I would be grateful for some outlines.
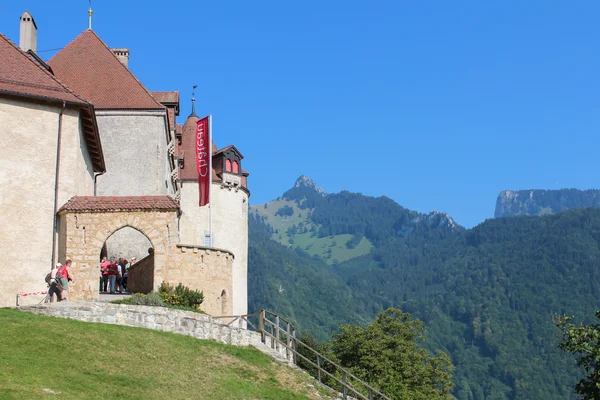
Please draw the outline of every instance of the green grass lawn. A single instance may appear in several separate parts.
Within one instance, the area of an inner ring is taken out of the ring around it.
[[[301,399],[319,398],[316,389],[309,386],[310,381],[307,375],[275,362],[269,357],[252,348],[237,347],[175,334],[122,326],[83,322],[31,314],[9,309],[0,309],[0,336],[2,340],[0,351],[0,399],[34,399],[47,398],[70,399]],[[50,389],[58,395],[47,394],[43,389]],[[321,398],[326,398],[321,390]]]

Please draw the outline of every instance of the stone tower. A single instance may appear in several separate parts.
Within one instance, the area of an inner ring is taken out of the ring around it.
[[[180,243],[207,246],[210,242],[207,237],[209,230],[209,207],[212,207],[212,247],[229,251],[234,254],[232,277],[232,293],[221,293],[221,303],[232,302],[233,315],[247,314],[248,218],[248,200],[250,193],[247,187],[247,172],[242,169],[242,154],[232,145],[218,150],[213,141],[212,148],[212,158],[213,166],[211,190],[211,204],[199,208],[199,189],[195,155],[196,137],[195,133],[198,117],[193,111],[184,124],[180,142],[177,149],[177,155],[179,159],[180,201],[181,211],[179,231],[180,231]]]

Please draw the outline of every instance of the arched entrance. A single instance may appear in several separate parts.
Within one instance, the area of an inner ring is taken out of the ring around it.
[[[106,240],[101,251],[100,258],[106,256],[109,260],[122,258],[128,260],[135,258],[136,260],[140,260],[148,255],[148,249],[154,247],[148,237],[136,228],[129,226],[125,226],[118,229],[109,236]]]
[[[179,206],[174,200],[166,196],[112,197],[74,197],[59,210],[60,224],[58,259],[69,258],[73,260],[72,270],[76,279],[69,297],[74,300],[81,299],[97,299],[99,294],[100,255],[105,244],[107,256],[123,254],[125,258],[135,256],[138,260],[140,275],[150,278],[143,280],[144,290],[150,291],[166,278],[166,261],[172,248],[179,241],[177,227]],[[142,254],[129,253],[132,246]],[[153,250],[153,255],[148,257],[148,248]],[[126,243],[118,247],[117,243]],[[128,280],[133,278],[130,272]]]
[[[141,231],[131,226],[127,225],[116,230],[106,239],[100,251],[100,255],[99,260],[102,261],[105,257],[108,262],[120,265],[119,270],[120,270],[115,279],[116,283],[115,288],[119,293],[128,292],[141,292],[146,293],[151,292],[154,284],[153,274],[154,272],[154,254],[149,251],[154,247],[149,238]],[[107,281],[110,280],[108,274],[103,274],[101,278],[99,291],[107,292]]]

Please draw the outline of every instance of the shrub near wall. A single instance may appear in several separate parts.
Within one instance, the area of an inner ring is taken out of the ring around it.
[[[185,286],[180,283],[175,287],[166,282],[162,282],[158,292],[164,303],[173,306],[182,306],[182,307],[195,309],[200,311],[200,306],[203,301],[203,291],[193,290]]]
[[[140,305],[164,307],[203,313],[200,307],[203,301],[203,293],[197,290],[193,290],[185,286],[180,283],[176,286],[163,282],[159,288],[159,292],[152,292],[148,294],[136,293],[128,298],[113,301],[114,304],[121,304]]]

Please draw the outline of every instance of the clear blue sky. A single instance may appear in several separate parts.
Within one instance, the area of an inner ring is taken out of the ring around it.
[[[233,143],[244,155],[243,167],[250,172],[251,204],[259,204],[280,196],[302,174],[308,175],[328,193],[347,190],[373,196],[387,195],[403,206],[423,212],[435,210],[448,212],[458,223],[470,227],[492,217],[497,194],[504,189],[598,188],[600,125],[600,48],[599,1],[418,2],[396,1],[171,1],[95,0],[93,28],[110,47],[130,47],[130,68],[149,90],[177,90],[181,92],[181,123],[190,113],[191,86],[197,83],[198,113],[214,115],[214,137],[219,148]],[[87,27],[88,1],[0,0],[0,31],[18,43],[19,15],[28,8],[38,24],[38,51],[63,47]],[[54,52],[39,52],[45,60]]]

